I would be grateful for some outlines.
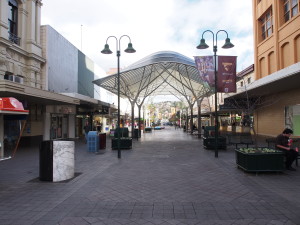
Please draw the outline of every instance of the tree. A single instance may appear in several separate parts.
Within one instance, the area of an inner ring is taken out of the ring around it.
[[[254,115],[255,117],[255,112],[265,107],[267,107],[279,101],[281,98],[280,96],[276,94],[270,95],[259,95],[261,94],[255,92],[250,95],[248,88],[247,90],[248,85],[244,85],[244,90],[240,92],[237,96],[235,95],[229,95],[229,97],[225,98],[224,101],[224,106],[219,108],[224,109],[230,109],[235,110],[241,112],[243,116],[242,119],[242,125],[249,128],[249,132],[253,131],[254,143],[256,148],[258,147],[257,144],[257,136],[255,120]]]

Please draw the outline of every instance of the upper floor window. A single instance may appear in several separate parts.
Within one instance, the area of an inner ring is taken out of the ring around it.
[[[249,85],[251,82],[251,77],[248,77],[247,81]]]
[[[299,11],[299,3],[298,1],[300,0],[283,0],[284,2],[284,21],[286,22],[292,18],[293,17],[297,15]]]
[[[262,40],[266,39],[268,37],[273,33],[273,28],[272,15],[272,11],[270,8],[259,20],[261,24],[261,30]]]
[[[241,88],[242,87],[244,86],[243,81],[240,82],[240,83]]]
[[[8,11],[9,9],[8,16],[8,26],[9,40],[10,40],[16,44],[19,44],[20,39],[17,35],[17,23],[18,5],[16,1],[17,0],[8,0]]]

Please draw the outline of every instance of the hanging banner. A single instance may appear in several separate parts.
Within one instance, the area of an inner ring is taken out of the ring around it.
[[[236,61],[237,57],[235,56],[218,56],[218,68],[217,91],[220,92],[227,93],[236,92]]]
[[[214,67],[214,56],[194,56],[195,61],[197,69],[198,69],[200,77],[203,81],[207,82],[210,86],[214,87],[215,85]]]

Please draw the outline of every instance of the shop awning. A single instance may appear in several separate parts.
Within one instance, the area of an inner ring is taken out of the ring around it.
[[[12,97],[7,97],[3,98],[0,98],[0,113],[3,114],[24,114],[29,114],[29,110],[24,110],[23,104],[19,101],[16,99]]]

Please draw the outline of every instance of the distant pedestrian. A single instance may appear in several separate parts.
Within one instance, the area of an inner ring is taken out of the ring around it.
[[[296,169],[292,167],[292,163],[295,161],[298,156],[298,149],[294,149],[291,144],[291,139],[290,137],[293,133],[294,132],[290,129],[286,128],[282,133],[283,134],[278,135],[276,139],[276,148],[284,152],[286,157],[285,165],[287,170],[296,171]]]
[[[88,134],[90,130],[90,126],[89,125],[87,121],[84,127],[85,137],[85,143],[87,143]]]
[[[194,123],[193,125],[193,131],[198,129],[197,128],[197,127]]]

